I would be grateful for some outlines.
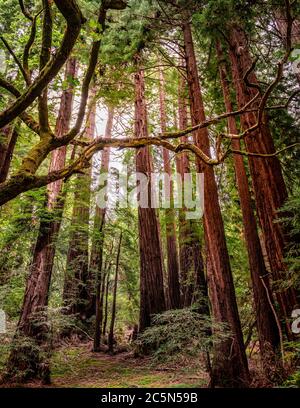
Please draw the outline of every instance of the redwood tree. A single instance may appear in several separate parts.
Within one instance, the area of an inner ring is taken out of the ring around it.
[[[198,173],[204,173],[204,225],[208,254],[211,264],[210,274],[208,277],[209,289],[212,294],[212,312],[214,320],[227,324],[231,333],[231,337],[215,345],[212,372],[212,386],[233,386],[240,387],[247,386],[249,381],[249,374],[242,333],[228,253],[222,216],[218,199],[218,193],[213,168],[202,161],[198,159],[197,164]],[[190,24],[186,21],[183,26],[184,44],[192,122],[192,126],[205,121],[205,115],[203,102]],[[208,132],[206,128],[194,132],[195,143],[206,155],[210,157],[210,148]]]
[[[136,171],[148,176],[148,184],[147,188],[148,196],[148,208],[138,207],[139,236],[140,256],[140,320],[139,329],[142,331],[151,324],[151,315],[164,311],[166,307],[164,293],[162,259],[160,240],[160,234],[156,211],[151,205],[151,182],[150,175],[152,171],[152,160],[150,150],[148,146],[140,148],[136,150]],[[147,112],[145,97],[144,71],[138,66],[139,62],[136,64],[137,70],[134,76],[135,90],[135,137],[139,138],[148,137]]]
[[[198,220],[191,220],[186,218],[186,209],[184,206],[179,212],[179,250],[181,285],[182,292],[181,303],[183,307],[187,307],[197,300],[198,294],[206,303],[207,299],[207,284],[204,272],[204,265],[202,253],[202,247],[199,235],[197,232]],[[187,97],[186,93],[187,89],[185,79],[180,74],[178,86],[178,107],[179,129],[184,131],[188,126]],[[191,170],[191,165],[187,153],[183,151],[181,154],[176,157],[176,161],[177,171],[180,175],[182,182],[184,182],[184,174],[190,174]],[[187,136],[181,136],[181,143],[187,143]]]
[[[169,193],[169,197],[164,197],[169,200],[170,208],[165,209],[166,225],[166,232],[168,276],[169,308],[171,309],[175,309],[179,308],[180,304],[179,268],[177,246],[175,223],[174,200],[174,196],[172,176],[172,170],[170,162],[170,156],[169,152],[166,148],[162,148],[164,171],[166,174],[165,181],[165,185],[164,185],[166,193]],[[161,129],[162,133],[166,132],[167,128],[166,98],[165,95],[165,81],[163,72],[161,67],[160,72],[160,85],[159,89],[160,95],[160,115]]]
[[[122,241],[122,231],[121,231],[118,245],[116,262],[115,271],[115,275],[113,293],[112,306],[111,317],[110,328],[108,336],[108,346],[109,352],[113,353],[114,339],[114,328],[116,316],[116,303],[117,293],[118,279],[119,273],[120,257]]]
[[[287,33],[288,19],[286,14],[286,10],[280,9],[282,8],[277,8],[275,11],[275,17],[276,25],[281,36],[283,41],[284,45],[286,45],[287,39]],[[292,23],[291,32],[291,42],[293,47],[299,47],[300,41],[300,20],[298,15],[298,18],[295,18]],[[299,83],[300,83],[300,75],[299,68],[296,73],[296,76]]]
[[[99,351],[100,349],[103,314],[103,307],[106,277],[105,274],[105,269],[103,272],[103,256],[104,234],[104,229],[106,218],[106,207],[101,208],[96,204],[93,231],[93,238],[89,270],[90,278],[92,283],[95,282],[96,289],[91,297],[90,311],[96,315],[94,345],[94,351]],[[110,152],[109,148],[102,150],[100,174],[107,174],[109,170]],[[114,118],[114,110],[113,106],[108,106],[108,114],[105,132],[106,138],[111,138]],[[90,284],[90,291],[93,290]]]
[[[254,303],[256,323],[259,339],[261,357],[265,372],[267,377],[272,380],[276,380],[277,367],[278,361],[278,350],[280,339],[279,332],[275,316],[273,311],[274,307],[272,292],[270,291],[268,273],[266,269],[258,232],[257,224],[252,204],[251,196],[243,156],[235,154],[234,159],[235,175],[240,201],[242,213],[244,231],[248,255],[249,266],[251,275]],[[223,58],[221,45],[218,41],[217,49],[220,77],[226,112],[233,112],[233,107],[231,101],[230,90],[226,64]],[[231,135],[238,135],[238,132],[235,118],[232,116],[228,118],[228,130]],[[240,140],[233,138],[231,143],[234,150],[241,150],[241,145]]]
[[[287,198],[287,192],[279,160],[277,156],[264,158],[250,156],[249,164],[258,215],[263,234],[263,238],[271,269],[275,292],[280,309],[280,316],[285,321],[287,334],[291,339],[292,335],[288,322],[292,311],[297,302],[294,289],[289,287],[282,289],[283,282],[287,279],[286,268],[284,262],[286,238],[282,224],[278,221],[278,211],[283,205]],[[252,59],[250,55],[245,32],[240,26],[233,23],[230,27],[230,47],[229,51],[238,106],[242,107],[254,97],[258,91],[255,87],[246,86],[244,75],[252,65]],[[274,153],[275,149],[266,114],[264,114],[263,120],[258,129],[245,137],[245,144],[248,152],[269,153]],[[258,118],[256,112],[247,112],[241,116],[241,123],[244,131],[256,125]],[[249,82],[258,85],[258,81],[253,69],[249,75]],[[261,99],[257,98],[256,107]]]
[[[64,203],[64,195],[62,191],[62,180],[48,185],[47,190],[47,196],[45,204],[44,216],[41,220],[37,240],[34,248],[32,260],[26,286],[22,309],[16,332],[16,340],[25,336],[30,338],[39,345],[44,344],[46,333],[46,320],[45,309],[48,304],[48,298],[55,251],[56,238],[59,231]],[[39,354],[29,349],[26,352],[26,359],[23,358],[23,348],[16,343],[16,347],[13,348],[7,364],[8,369],[7,376],[14,376],[19,369],[24,373],[24,380],[36,378],[49,379],[49,369],[42,359],[39,358]],[[61,98],[59,111],[56,124],[56,133],[57,137],[64,135],[69,129],[72,110],[73,98],[73,85],[71,84],[67,90],[63,91]],[[53,170],[58,170],[64,166],[66,155],[66,146],[52,152],[50,167]],[[65,78],[74,78],[76,73],[76,59],[70,58],[67,63],[65,73]],[[36,318],[41,319],[45,321],[45,325],[37,324]],[[40,313],[42,316],[38,317]]]
[[[89,276],[89,250],[88,246],[89,240],[90,199],[91,183],[91,170],[89,169],[86,174],[78,174],[75,180],[75,185],[73,211],[71,223],[71,230],[66,265],[66,271],[63,296],[64,304],[68,308],[68,312],[79,316],[81,321],[85,321],[88,316],[89,302],[90,297],[88,292]],[[85,138],[91,142],[94,137],[96,122],[96,112],[95,93],[93,89],[90,96],[91,104],[85,132]]]

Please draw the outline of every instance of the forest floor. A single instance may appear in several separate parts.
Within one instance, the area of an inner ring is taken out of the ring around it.
[[[91,352],[92,344],[88,343],[84,343],[76,346],[69,346],[60,348],[53,356],[52,363],[51,387],[74,387],[117,388],[137,387],[150,388],[159,387],[163,388],[168,387],[174,387],[178,388],[185,387],[207,387],[208,379],[207,374],[198,366],[172,367],[165,365],[156,366],[147,358],[134,358],[131,352],[127,352],[119,353],[112,356],[104,352],[97,353]]]
[[[181,364],[167,363],[154,364],[153,360],[149,358],[138,358],[134,357],[132,352],[127,351],[121,352],[111,355],[104,351],[98,353],[92,352],[92,342],[85,342],[76,344],[72,343],[63,345],[54,351],[51,362],[51,385],[43,385],[40,383],[30,383],[25,385],[15,384],[10,384],[9,387],[35,387],[44,388],[48,387],[63,388],[127,388],[131,387],[136,388],[192,388],[196,387],[207,388],[209,379],[207,374],[201,366],[200,362],[194,361],[182,362]],[[7,350],[1,349],[0,366],[0,372],[5,368],[5,361],[8,356]]]
[[[209,383],[209,376],[198,358],[190,359],[179,362],[164,362],[159,364],[149,357],[135,357],[131,351],[125,351],[110,355],[104,350],[98,353],[92,352],[92,342],[72,343],[62,345],[54,351],[51,361],[51,385],[45,385],[35,382],[25,384],[11,383],[0,386],[0,387],[51,388],[207,388]],[[261,372],[257,370],[257,360],[252,358],[250,362],[251,373],[255,375],[251,386],[255,388],[268,387],[273,386],[267,383]],[[285,386],[300,387],[300,375],[299,371],[292,370],[288,381],[285,382]],[[2,348],[0,342],[0,374],[5,368],[5,362],[8,356],[8,347]]]

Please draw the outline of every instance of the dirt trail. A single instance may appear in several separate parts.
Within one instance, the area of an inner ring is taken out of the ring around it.
[[[154,387],[206,387],[208,380],[207,375],[197,367],[154,367],[148,359],[138,359],[133,357],[131,353],[120,353],[113,356],[103,352],[99,353],[92,353],[90,344],[82,344],[78,346],[66,347],[62,348],[54,354],[52,362],[52,387],[93,387],[97,388],[106,387],[110,388],[143,387],[153,388]]]

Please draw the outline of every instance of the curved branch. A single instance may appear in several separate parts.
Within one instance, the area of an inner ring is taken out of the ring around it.
[[[216,159],[212,159],[207,156],[196,146],[192,144],[184,143],[174,146],[169,142],[158,137],[138,138],[125,138],[121,139],[105,138],[100,137],[84,149],[77,159],[73,161],[70,165],[60,170],[51,172],[47,175],[39,176],[25,172],[20,172],[12,177],[8,180],[0,185],[0,206],[6,203],[20,194],[35,188],[41,187],[58,180],[68,178],[74,174],[78,173],[82,173],[84,169],[89,167],[93,155],[106,147],[112,147],[121,149],[128,148],[140,148],[149,145],[153,145],[162,146],[176,153],[186,150],[192,151],[195,155],[205,162],[210,165],[217,165],[223,162],[230,153],[258,157],[273,157],[293,147],[300,145],[300,143],[295,143],[276,152],[271,154],[264,154],[228,149]]]
[[[79,8],[75,0],[54,0],[57,7],[64,17],[67,23],[67,27],[60,47],[55,56],[50,60],[30,87],[8,108],[4,111],[0,113],[0,128],[5,126],[18,116],[32,104],[32,103],[41,93],[48,84],[57,74],[66,61],[72,50],[75,44],[81,29],[82,25],[85,21]]]
[[[31,21],[33,21],[33,18],[29,11],[27,10],[24,4],[23,0],[19,0],[19,3],[21,10],[25,17]]]
[[[7,49],[8,51],[12,56],[15,62],[19,68],[25,81],[27,85],[30,85],[30,80],[28,77],[27,73],[24,69],[20,61],[10,46],[6,40],[3,36],[0,36],[0,38],[3,43]]]
[[[33,131],[37,134],[40,135],[40,129],[39,124],[35,121],[31,115],[30,115],[25,111],[19,115],[19,116],[24,123]],[[19,90],[12,84],[4,79],[0,76],[0,87],[4,88],[5,89],[17,98],[21,96],[21,94]]]
[[[42,10],[36,14],[33,18],[31,26],[30,35],[28,40],[24,48],[23,55],[23,66],[31,85],[31,76],[29,66],[29,58],[30,50],[34,42],[36,35],[36,24],[37,18],[43,10]]]
[[[77,116],[76,122],[73,128],[65,135],[59,138],[64,144],[65,144],[72,140],[79,133],[84,119],[88,98],[90,84],[95,71],[96,66],[98,61],[98,57],[101,44],[101,40],[93,41],[88,66],[87,71],[86,71],[81,90],[81,94],[79,110]],[[97,27],[95,34],[102,34],[105,29],[105,22],[107,10],[107,6],[105,6],[105,2],[101,2],[98,14],[98,23],[101,27],[102,32],[101,33]]]
[[[259,58],[257,56],[253,61],[251,65],[244,75],[243,78],[244,83],[245,81],[246,86],[250,87],[248,88],[253,88],[257,89],[260,94],[261,92],[261,88],[258,84],[254,83],[251,83],[249,80],[249,76],[253,71],[255,68]]]
[[[284,66],[288,60],[289,57],[292,50],[292,29],[293,19],[291,13],[291,6],[289,0],[285,0],[286,10],[287,31],[286,42],[286,47],[285,54],[281,60],[278,64],[276,76],[274,80],[270,83],[261,99],[259,106],[258,113],[258,121],[259,127],[263,120],[264,111],[269,97],[278,84],[281,80],[283,76],[283,72]]]
[[[231,153],[240,155],[247,156],[262,158],[274,157],[294,147],[299,146],[300,146],[300,142],[297,142],[285,147],[275,152],[267,154],[253,152],[249,152],[245,151],[231,149]]]

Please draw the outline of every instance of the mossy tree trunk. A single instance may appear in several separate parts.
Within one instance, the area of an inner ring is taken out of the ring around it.
[[[62,189],[62,180],[48,185],[43,217],[40,221],[40,225],[31,263],[25,291],[21,314],[16,330],[15,343],[7,363],[7,378],[20,374],[20,379],[25,381],[39,378],[49,381],[50,375],[48,363],[40,354],[39,347],[47,346],[47,311],[49,290],[56,247],[56,241],[61,222],[64,203],[64,195]],[[56,133],[58,137],[68,131],[71,117],[73,101],[73,86],[72,85],[62,93],[56,125]],[[61,169],[64,165],[66,154],[66,147],[53,151],[50,165],[51,169]],[[75,77],[76,71],[76,61],[70,58],[66,66],[65,77]],[[25,347],[26,360],[24,359],[22,341],[28,338],[32,345]],[[39,318],[44,323],[40,325]]]

